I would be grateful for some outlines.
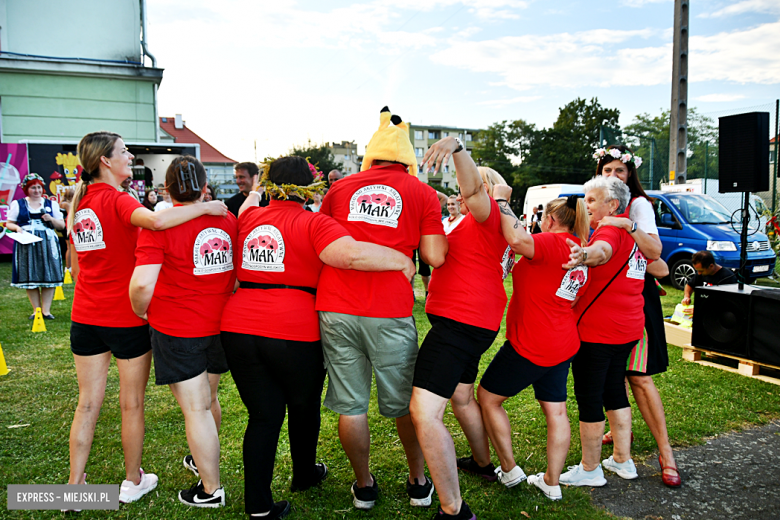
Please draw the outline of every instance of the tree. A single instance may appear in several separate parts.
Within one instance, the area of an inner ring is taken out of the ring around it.
[[[300,147],[296,145],[288,152],[292,156],[298,156],[306,158],[322,172],[325,178],[331,170],[336,169],[342,170],[343,166],[343,162],[337,162],[330,148],[325,144],[317,146],[312,144],[310,139],[306,146]]]
[[[507,122],[506,120],[499,123],[494,123],[484,130],[479,132],[472,152],[472,156],[475,162],[479,165],[489,167],[495,170],[506,177],[510,176],[514,173],[515,167],[511,164],[510,156],[517,153],[517,149],[510,143],[508,133]]]

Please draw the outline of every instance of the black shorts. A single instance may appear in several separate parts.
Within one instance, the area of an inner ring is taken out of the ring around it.
[[[427,390],[447,399],[452,397],[459,383],[472,384],[476,381],[481,355],[489,349],[499,332],[461,323],[451,319],[428,314],[432,327],[426,336],[418,354],[414,373],[413,386]]]
[[[419,254],[419,250],[414,250],[414,255],[413,261],[417,261],[418,267],[418,275],[427,277],[431,276],[431,269],[429,265],[424,262]]]
[[[167,385],[177,383],[191,379],[205,372],[212,374],[222,374],[229,371],[228,365],[219,335],[194,338],[183,338],[167,335],[150,327],[152,350],[154,359],[155,381],[156,385]]]
[[[110,352],[118,359],[133,359],[148,353],[151,349],[148,324],[134,327],[108,327],[83,324],[72,321],[70,332],[71,351],[76,355],[83,356],[92,356]]]
[[[513,348],[509,341],[506,341],[490,364],[480,381],[480,385],[491,393],[506,397],[513,397],[529,386],[533,386],[536,400],[546,402],[565,402],[567,398],[567,381],[571,359],[565,361],[557,365],[549,367],[538,366],[522,356]]]

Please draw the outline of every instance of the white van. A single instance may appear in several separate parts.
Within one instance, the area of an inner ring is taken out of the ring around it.
[[[531,217],[539,205],[545,206],[547,203],[563,194],[582,193],[583,185],[565,184],[549,184],[531,187],[527,190],[523,207],[523,214],[521,218],[524,222],[526,230],[530,232]]]

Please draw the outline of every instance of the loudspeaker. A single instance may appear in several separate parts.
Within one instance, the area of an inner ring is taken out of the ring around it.
[[[695,288],[695,303],[692,333],[692,346],[702,349],[744,358],[749,358],[749,332],[750,298],[753,288],[746,285],[741,292],[737,284],[719,286]]]
[[[756,192],[769,190],[769,122],[770,114],[766,112],[754,112],[719,118],[719,193],[736,192]]]
[[[780,367],[780,289],[762,289],[753,291],[751,295],[750,330],[751,330],[750,359],[756,361]]]

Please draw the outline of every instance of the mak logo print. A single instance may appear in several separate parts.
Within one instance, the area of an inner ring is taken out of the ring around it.
[[[244,241],[242,255],[242,268],[254,271],[285,272],[285,267],[283,262],[285,254],[285,245],[281,232],[275,227],[271,225],[262,225],[253,229]]]
[[[574,301],[578,292],[585,284],[588,278],[588,266],[580,265],[579,266],[569,269],[563,279],[559,288],[555,295],[569,301]]]
[[[105,249],[106,245],[104,239],[102,226],[95,212],[91,209],[84,209],[76,212],[72,231],[72,235],[75,248],[79,252]]]
[[[639,249],[636,244],[634,244],[628,264],[628,269],[626,274],[627,278],[642,280],[644,280],[648,261]]]
[[[231,238],[228,233],[221,229],[217,228],[206,228],[199,233],[196,238],[193,249],[194,275],[205,275],[231,271],[233,268],[233,251]]]
[[[348,221],[358,221],[371,224],[397,228],[399,218],[403,208],[403,202],[399,193],[391,187],[384,185],[370,185],[357,190],[350,199]]]

